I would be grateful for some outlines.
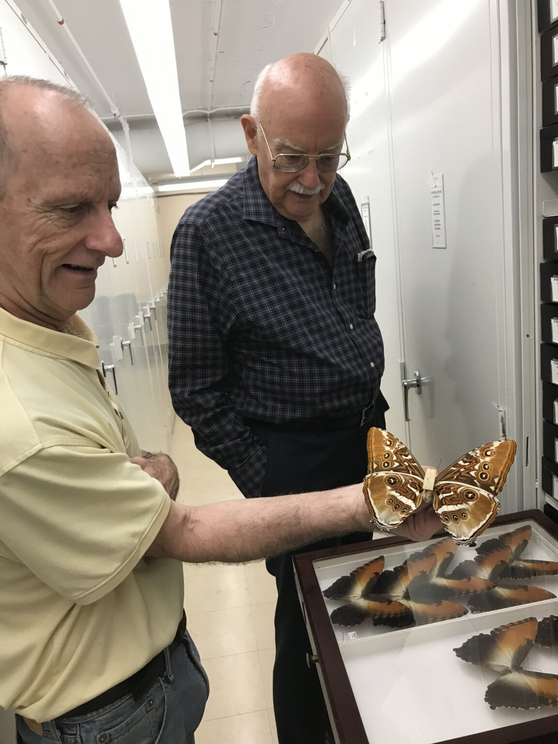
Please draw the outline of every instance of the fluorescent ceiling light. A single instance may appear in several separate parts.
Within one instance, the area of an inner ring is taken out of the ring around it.
[[[171,184],[162,184],[158,186],[158,192],[166,192],[190,190],[204,190],[216,188],[220,188],[229,180],[225,178],[223,179],[212,179],[201,181],[178,182]]]
[[[212,167],[217,165],[221,165],[239,163],[243,162],[245,158],[239,157],[230,157],[226,158],[218,158],[211,160],[206,160],[191,169],[191,173],[205,167]]]
[[[169,156],[174,173],[178,176],[187,176],[190,172],[184,124],[181,105],[169,0],[120,0],[121,5],[155,116]]]

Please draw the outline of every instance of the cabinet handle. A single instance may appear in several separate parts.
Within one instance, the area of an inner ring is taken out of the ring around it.
[[[122,341],[121,344],[123,353],[124,351],[124,346],[128,347],[129,352],[130,356],[130,361],[131,365],[134,365],[133,353],[131,344],[131,340],[127,340],[129,341]]]
[[[152,325],[151,314],[149,313],[147,314],[143,314],[144,319],[148,321],[149,323],[150,329],[152,332]]]
[[[103,374],[106,379],[107,375],[107,371],[112,373],[113,377],[113,381],[116,395],[118,393],[118,389],[116,373],[115,364],[108,365],[101,361],[101,366]]]
[[[405,421],[410,421],[408,399],[408,391],[411,389],[415,389],[417,394],[420,395],[422,386],[422,379],[418,371],[414,371],[414,377],[410,379],[403,379],[401,381],[404,393],[404,411]]]
[[[142,324],[136,324],[138,325],[134,325],[134,329],[140,333],[141,341],[142,339],[142,343],[144,346],[143,326]]]

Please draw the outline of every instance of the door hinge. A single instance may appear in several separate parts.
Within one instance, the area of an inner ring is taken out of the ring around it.
[[[0,26],[0,66],[6,68],[7,64],[7,59],[5,42],[4,37],[4,30]]]
[[[500,440],[507,440],[507,431],[506,412],[504,408],[496,403],[492,403],[497,410],[499,418]]]
[[[386,36],[386,29],[385,8],[385,4],[384,0],[379,0],[379,16],[380,30],[379,43],[381,43],[385,40]]]

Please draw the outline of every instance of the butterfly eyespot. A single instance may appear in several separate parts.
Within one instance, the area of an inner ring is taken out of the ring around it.
[[[393,477],[389,477],[387,480],[387,483],[390,485],[394,485],[397,483],[397,479]]]
[[[484,463],[483,466],[482,466],[484,470],[489,470],[490,468],[490,466],[486,463]]]
[[[401,512],[402,514],[407,512],[407,508],[405,507],[401,509]]]
[[[453,515],[453,521],[458,523],[459,519],[458,515]]]
[[[399,510],[401,508],[399,504],[395,504],[394,508],[395,510]]]
[[[385,443],[388,446],[392,446],[393,442],[391,441],[393,440],[387,439],[386,438]]]
[[[484,472],[482,472],[480,473],[480,477],[482,480],[486,480],[488,478],[488,474]]]
[[[474,492],[469,491],[465,493],[465,499],[470,500],[475,500],[476,496]]]
[[[449,516],[446,516],[443,518],[446,523],[449,523],[450,521],[450,520]]]
[[[490,450],[486,450],[485,453],[486,456],[492,456],[493,452],[493,451],[489,449]]]
[[[382,463],[382,466],[384,469],[388,469],[390,467],[390,463],[386,461]]]
[[[389,459],[390,457],[390,453],[385,453],[384,455],[384,459]]]
[[[387,500],[387,503],[391,505],[392,504],[394,503],[394,500],[391,498]]]
[[[467,514],[464,512],[462,512],[461,515],[460,514],[462,520],[466,520],[467,518]]]

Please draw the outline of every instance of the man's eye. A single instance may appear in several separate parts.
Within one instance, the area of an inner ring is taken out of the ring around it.
[[[109,204],[109,211],[111,211],[115,209],[119,209],[119,205],[116,201],[115,203]]]
[[[69,206],[61,207],[60,210],[64,213],[68,215],[73,215],[78,213],[82,209],[82,205],[72,205],[74,206]]]

